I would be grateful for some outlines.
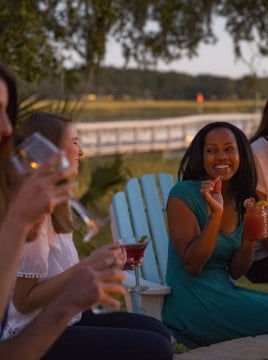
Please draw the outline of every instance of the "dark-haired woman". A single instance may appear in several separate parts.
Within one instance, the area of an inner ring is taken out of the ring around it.
[[[65,183],[61,182],[66,178],[74,175],[74,171],[71,167],[63,171],[51,171],[59,161],[60,154],[51,159],[23,181],[19,188],[14,188],[12,183],[15,174],[11,177],[10,159],[12,148],[12,134],[16,125],[17,101],[16,85],[12,76],[6,68],[0,64],[0,249],[0,359],[19,359],[36,360],[42,356],[65,329],[69,321],[75,314],[87,309],[96,302],[105,302],[104,292],[113,280],[114,284],[114,292],[120,294],[124,292],[124,288],[117,283],[124,278],[124,273],[112,271],[97,274],[88,267],[75,272],[69,282],[58,296],[55,296],[33,321],[26,326],[19,334],[10,339],[2,341],[2,333],[7,316],[7,305],[15,280],[17,267],[22,249],[31,231],[35,230],[43,216],[51,212],[55,206],[67,200],[73,187],[71,182]],[[108,295],[112,302],[114,297]]]
[[[254,246],[254,242],[247,240],[243,235],[243,200],[255,196],[256,182],[256,174],[249,143],[245,135],[231,123],[215,122],[207,125],[200,130],[194,138],[183,158],[179,170],[179,181],[170,192],[167,207],[167,214],[170,237],[167,272],[167,282],[172,288],[172,293],[166,297],[163,312],[163,316],[166,324],[192,341],[192,346],[203,346],[231,339],[268,333],[268,294],[247,289],[236,286],[232,279],[237,279],[246,272],[252,262]]]

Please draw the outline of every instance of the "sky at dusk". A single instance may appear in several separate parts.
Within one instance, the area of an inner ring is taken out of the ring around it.
[[[238,78],[251,73],[250,67],[242,61],[235,59],[231,37],[224,31],[224,20],[220,19],[216,19],[214,27],[218,42],[214,45],[210,45],[200,44],[198,51],[198,56],[190,60],[186,58],[166,64],[162,62],[158,63],[156,70],[165,71],[171,71],[182,72],[194,75],[203,74],[209,74],[221,76],[227,76],[233,78]],[[246,61],[252,64],[257,73],[258,76],[268,76],[268,57],[254,56],[256,49],[254,49],[254,45],[243,44],[243,49]],[[116,42],[111,40],[108,44],[104,65],[119,67],[123,66],[124,62],[120,48]],[[132,61],[127,67],[135,67],[135,65]]]

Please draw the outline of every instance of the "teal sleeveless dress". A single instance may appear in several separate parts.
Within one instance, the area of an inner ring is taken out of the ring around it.
[[[202,346],[240,337],[261,335],[268,333],[268,294],[262,292],[246,289],[235,285],[228,272],[228,262],[236,249],[240,246],[243,224],[241,223],[233,233],[227,235],[223,233],[219,233],[214,251],[201,273],[196,277],[186,271],[180,258],[171,241],[169,243],[167,271],[166,281],[172,288],[171,294],[166,297],[163,308],[163,320],[168,327],[188,338],[197,346]],[[201,230],[206,223],[208,218],[207,206],[200,192],[200,181],[183,181],[176,184],[171,190],[169,197],[176,197],[182,200],[196,214]]]

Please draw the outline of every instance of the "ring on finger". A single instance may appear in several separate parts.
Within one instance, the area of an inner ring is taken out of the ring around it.
[[[105,264],[109,267],[112,267],[110,268],[114,267],[115,263],[116,262],[114,258],[109,258],[105,260]]]

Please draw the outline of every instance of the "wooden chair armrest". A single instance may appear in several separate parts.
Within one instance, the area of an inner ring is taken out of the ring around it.
[[[147,296],[152,296],[161,295],[165,296],[171,292],[171,288],[169,286],[165,285],[157,284],[140,278],[140,284],[143,285],[148,286],[148,289],[142,292],[140,295]],[[127,276],[123,283],[123,284],[128,288],[135,285],[135,275],[128,272],[126,272]]]

